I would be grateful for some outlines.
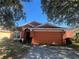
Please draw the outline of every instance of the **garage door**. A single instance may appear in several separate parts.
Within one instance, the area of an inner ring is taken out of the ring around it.
[[[34,34],[32,41],[33,44],[50,44],[61,45],[63,41],[63,32],[59,32],[47,31],[35,31],[33,32]]]

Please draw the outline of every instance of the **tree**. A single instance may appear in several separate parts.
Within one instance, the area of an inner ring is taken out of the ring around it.
[[[48,15],[47,16],[49,19],[49,21],[53,21],[55,23],[64,23],[68,25],[75,25],[79,23],[79,0],[41,0],[41,6],[44,13]]]
[[[25,17],[25,13],[23,11],[23,7],[21,2],[24,1],[28,1],[29,2],[31,0],[0,0],[0,26],[3,26],[7,28],[12,28],[12,26],[15,26],[15,22],[20,20],[20,19]]]

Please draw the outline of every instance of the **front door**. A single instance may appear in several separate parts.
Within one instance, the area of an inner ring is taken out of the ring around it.
[[[24,33],[25,39],[24,37],[24,42],[28,44],[31,44],[31,40],[30,33],[30,28],[29,30],[28,28],[24,30],[25,35]]]

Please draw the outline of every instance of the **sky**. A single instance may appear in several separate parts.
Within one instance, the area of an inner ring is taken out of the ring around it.
[[[41,6],[41,2],[40,1],[42,0],[32,0],[34,1],[27,3],[29,2],[25,2],[21,3],[23,4],[23,9],[26,14],[26,19],[25,20],[21,20],[17,22],[16,21],[16,26],[22,26],[32,21],[36,21],[42,23],[47,23],[48,22],[48,18],[47,17],[42,11]],[[58,25],[62,27],[67,27],[67,26],[63,24],[64,25]],[[54,23],[54,25],[55,25],[55,24]]]

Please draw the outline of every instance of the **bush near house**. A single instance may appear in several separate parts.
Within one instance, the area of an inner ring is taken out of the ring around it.
[[[79,43],[79,32],[75,34],[73,38],[73,40],[75,43]]]
[[[75,34],[73,38],[72,37],[73,47],[74,49],[79,51],[79,32],[75,33]]]
[[[10,59],[8,58],[13,59],[21,59],[21,58],[23,55],[25,51],[26,53],[27,49],[25,46],[24,48],[22,44],[18,42],[14,42],[13,40],[10,40],[6,38],[3,38],[1,42],[0,43],[0,59]]]

